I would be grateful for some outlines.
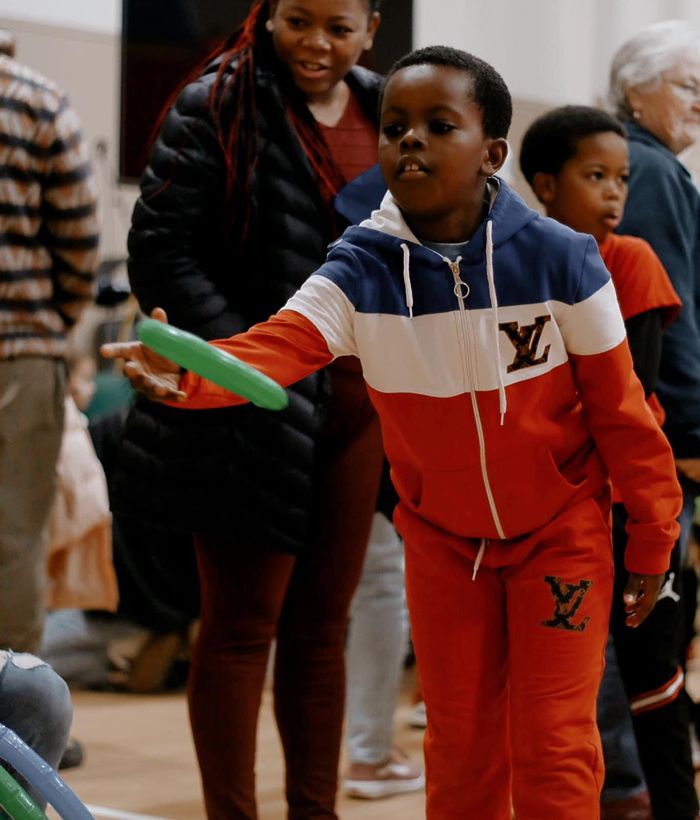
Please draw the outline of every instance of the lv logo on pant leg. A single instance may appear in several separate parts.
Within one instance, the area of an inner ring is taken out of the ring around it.
[[[550,587],[556,607],[553,617],[541,622],[542,626],[578,632],[585,631],[590,618],[586,616],[577,624],[571,623],[581,605],[586,594],[594,582],[587,580],[582,580],[577,584],[564,582],[560,577],[550,576],[545,576],[544,580]]]

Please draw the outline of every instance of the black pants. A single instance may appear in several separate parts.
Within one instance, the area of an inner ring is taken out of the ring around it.
[[[616,503],[613,507],[613,540],[616,571],[611,623],[621,675],[631,706],[633,723],[640,759],[649,790],[655,820],[694,820],[698,812],[698,801],[695,790],[689,731],[690,721],[689,699],[683,684],[675,686],[680,671],[684,666],[684,625],[681,592],[682,586],[679,545],[675,545],[665,584],[654,609],[645,622],[634,630],[626,627],[622,596],[627,577],[624,565],[624,552],[627,540],[625,529],[626,513],[622,505]]]

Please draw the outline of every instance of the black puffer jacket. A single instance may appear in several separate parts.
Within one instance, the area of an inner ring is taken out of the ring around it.
[[[310,165],[287,120],[276,73],[256,67],[256,95],[259,159],[253,183],[251,231],[243,249],[231,237],[224,204],[225,165],[207,106],[215,72],[210,71],[184,89],[166,119],[152,151],[129,237],[129,274],[132,287],[145,313],[160,305],[166,310],[171,323],[207,339],[230,336],[265,318],[279,309],[324,259],[328,242],[333,239],[328,210],[321,198]],[[327,378],[321,372],[289,388],[290,408],[279,414],[249,406],[211,411],[189,411],[174,409],[139,399],[128,420],[112,493],[115,509],[163,527],[190,531],[231,533],[250,544],[298,553],[306,543],[315,501],[314,451],[327,397]],[[376,121],[380,77],[356,67],[346,80],[365,111]]]

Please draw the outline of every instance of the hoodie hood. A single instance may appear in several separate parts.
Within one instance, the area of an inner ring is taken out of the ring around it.
[[[490,205],[488,214],[470,238],[463,256],[464,262],[473,263],[483,258],[486,239],[486,224],[492,221],[493,247],[497,248],[509,240],[520,230],[539,216],[538,212],[530,208],[503,180],[494,176],[487,181],[487,193]],[[420,245],[420,241],[410,229],[391,193],[387,190],[378,209],[373,211],[369,218],[360,223],[361,228],[375,230],[398,239]]]

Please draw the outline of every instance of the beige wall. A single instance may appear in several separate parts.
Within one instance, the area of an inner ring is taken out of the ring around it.
[[[115,184],[118,161],[120,38],[116,32],[101,32],[63,26],[54,26],[31,21],[6,18],[0,15],[0,28],[6,28],[14,33],[17,41],[17,58],[56,82],[68,92],[72,104],[80,116],[84,134],[91,148],[100,186],[100,200],[102,220],[102,253],[105,258],[118,257],[124,254],[126,232],[135,195],[134,189]],[[104,150],[96,150],[99,144]]]
[[[604,94],[606,70],[614,49],[627,37],[652,21],[677,16],[700,31],[700,0],[414,0],[415,45],[443,42],[465,48],[494,63],[508,83],[514,96],[515,112],[510,138],[513,155],[511,166],[516,189],[534,206],[534,200],[518,169],[516,160],[522,133],[534,117],[549,107],[567,102],[598,103]],[[1,0],[0,25],[15,31],[18,41],[18,58],[53,78],[68,91],[92,147],[101,142],[107,153],[96,157],[102,193],[103,227],[103,253],[107,256],[123,256],[126,234],[136,189],[115,184],[118,161],[120,0]],[[689,157],[700,178],[700,149]]]
[[[419,46],[441,43],[463,48],[492,63],[504,77],[515,98],[541,101],[554,105],[568,103],[592,104],[605,90],[610,57],[622,42],[650,23],[671,18],[686,20],[696,31],[700,31],[700,0],[414,0],[415,45]]]

